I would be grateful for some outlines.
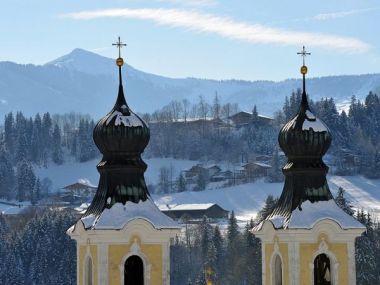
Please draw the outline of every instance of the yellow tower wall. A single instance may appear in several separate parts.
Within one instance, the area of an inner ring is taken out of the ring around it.
[[[301,243],[300,246],[300,275],[301,285],[311,284],[309,280],[312,280],[313,276],[313,272],[310,268],[310,264],[314,264],[314,254],[318,251],[319,243],[309,244],[311,243]],[[339,264],[337,272],[333,273],[338,275],[339,284],[349,284],[348,275],[348,254],[347,245],[344,243],[330,243],[327,241],[325,241],[328,246],[329,251],[335,256],[338,263]]]
[[[93,265],[92,269],[93,277],[92,275],[93,285],[98,285],[97,280],[98,273],[97,271],[98,257],[97,252],[98,254],[97,246],[95,245],[82,245],[80,246],[79,247],[79,254],[78,259],[79,265],[77,277],[78,279],[77,284],[84,285],[84,273],[85,263],[87,255],[88,254],[91,256]]]
[[[275,245],[274,243],[270,243],[265,245],[265,267],[268,274],[265,275],[265,284],[271,285],[271,265],[273,253],[276,251],[274,249]],[[282,259],[282,262],[283,276],[289,276],[288,248],[288,244],[286,243],[278,243],[278,250],[281,255]],[[288,285],[288,279],[284,277],[283,284],[284,285]]]

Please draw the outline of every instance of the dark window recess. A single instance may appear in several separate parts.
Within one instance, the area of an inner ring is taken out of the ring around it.
[[[124,284],[127,285],[144,285],[144,272],[143,263],[140,257],[134,255],[128,258],[125,263],[124,270]]]
[[[331,279],[330,260],[326,254],[320,254],[315,258],[314,263],[314,284],[317,285],[331,285]]]

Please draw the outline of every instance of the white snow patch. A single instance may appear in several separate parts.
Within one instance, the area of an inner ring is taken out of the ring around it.
[[[151,223],[156,229],[167,228],[179,228],[178,224],[159,210],[158,208],[150,198],[145,201],[141,201],[138,203],[134,203],[129,201],[124,205],[121,203],[117,203],[113,205],[110,209],[104,209],[100,216],[95,221],[93,217],[89,216],[88,220],[83,221],[87,217],[80,219],[85,223],[85,227],[87,228],[91,226],[95,229],[121,229],[125,227],[130,221],[137,219],[143,219]]]
[[[142,120],[138,118],[135,114],[131,112],[130,115],[124,115],[120,112],[115,110],[107,120],[106,122],[107,126],[112,120],[112,119],[116,117],[115,122],[114,121],[115,126],[119,126],[122,124],[126,127],[136,127],[143,126],[143,124]]]
[[[96,221],[96,216],[92,214],[89,215],[85,217],[82,217],[81,220],[83,223],[85,228],[87,228],[91,227],[94,223],[95,219]]]
[[[0,202],[0,214],[9,215],[17,215],[21,213],[25,210],[29,208],[31,205],[30,201],[26,201],[20,202],[13,200],[9,200],[11,201],[1,199]]]
[[[175,205],[172,207],[167,207],[167,209],[174,210],[174,211],[179,210],[206,210],[216,204],[213,203],[207,203],[203,204],[183,204]]]
[[[329,130],[327,128],[322,121],[317,118],[310,112],[309,112],[313,117],[315,119],[310,118],[307,116],[304,121],[302,126],[302,130],[309,130],[310,128],[315,132],[324,132]]]
[[[284,226],[285,218],[281,216],[275,216],[269,219],[272,223],[275,228],[280,228]]]
[[[153,195],[155,202],[163,209],[169,205],[192,204],[217,204],[224,209],[230,211],[234,211],[238,220],[247,221],[256,216],[258,211],[264,206],[265,200],[270,193],[276,197],[280,195],[283,187],[283,183],[265,183],[262,179],[255,182],[212,190],[198,191],[190,191],[178,193],[160,195],[156,194]]]
[[[316,118],[316,117],[311,111],[307,110],[306,111],[306,115],[309,120],[315,120]]]
[[[354,218],[346,213],[337,205],[333,199],[326,201],[321,201],[312,203],[309,201],[305,201],[301,206],[301,210],[297,208],[293,211],[289,221],[288,228],[304,228],[309,229],[313,227],[316,223],[324,219],[330,219],[336,221],[343,229],[354,228],[366,228]]]
[[[79,178],[77,182],[84,185],[91,187],[97,188],[97,186],[92,184],[89,179],[85,178]]]

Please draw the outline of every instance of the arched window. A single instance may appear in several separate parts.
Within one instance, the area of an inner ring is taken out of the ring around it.
[[[282,262],[280,257],[277,253],[275,257],[274,256],[273,267],[273,285],[282,285]]]
[[[330,260],[326,254],[320,254],[315,258],[314,263],[314,285],[330,285],[332,284],[331,277],[331,273]]]
[[[85,285],[91,285],[93,284],[92,277],[92,261],[91,257],[87,257],[86,259],[85,266],[85,281]]]
[[[128,258],[125,263],[124,268],[124,284],[127,285],[144,285],[144,269],[143,262],[141,258],[135,255],[133,255]]]

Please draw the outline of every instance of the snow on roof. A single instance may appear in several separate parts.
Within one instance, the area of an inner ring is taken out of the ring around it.
[[[304,123],[303,121],[302,129],[305,130],[309,130],[310,128],[316,132],[321,132],[328,131],[327,127],[317,118],[316,119],[315,115],[308,110],[306,112],[306,117]]]
[[[138,118],[135,114],[131,112],[130,115],[124,115],[120,112],[115,110],[107,120],[106,123],[107,126],[112,120],[112,119],[116,117],[115,122],[114,121],[115,126],[118,126],[122,124],[126,127],[134,127],[143,126],[143,124],[142,120]],[[128,108],[124,105],[121,107],[125,106],[125,108]]]
[[[171,207],[166,210],[174,211],[191,210],[206,210],[215,205],[214,203],[205,203],[203,204],[179,204]]]
[[[281,216],[275,216],[269,219],[272,223],[275,228],[279,228],[283,227],[285,220],[285,218]]]
[[[20,202],[14,201],[6,201],[2,202],[0,199],[0,214],[9,215],[16,215],[20,214],[32,205],[31,204],[29,201]]]
[[[270,219],[269,219],[272,223],[275,228],[279,228],[284,227],[291,229],[311,229],[317,223],[322,220],[328,219],[332,220],[336,222],[340,225],[342,229],[365,228],[364,226],[353,217],[349,215],[345,212],[337,205],[333,199],[326,201],[321,201],[312,203],[309,201],[302,202],[301,209],[297,208],[293,211],[289,220],[288,225],[285,225],[286,222],[284,217],[280,216],[276,216]]]
[[[265,163],[259,162],[255,162],[253,163],[259,166],[267,168],[271,168],[271,165]]]
[[[313,203],[309,201],[305,201],[301,206],[302,210],[296,209],[292,212],[288,227],[291,228],[311,228],[319,221],[323,219],[331,219],[337,222],[343,229],[352,228],[364,228],[364,226],[354,218],[345,212],[337,205],[333,199],[326,201],[321,201]]]
[[[147,199],[146,201],[141,201],[138,203],[127,201],[125,205],[121,203],[116,203],[109,209],[104,209],[102,213],[98,217],[91,215],[81,218],[85,228],[102,229],[123,229],[130,221],[138,219],[143,219],[151,223],[156,229],[169,228],[177,228],[181,227],[177,223],[160,211],[151,199]]]
[[[82,213],[83,211],[83,214],[88,207],[89,207],[90,203],[83,203],[78,207],[74,208],[74,210],[75,210]]]

